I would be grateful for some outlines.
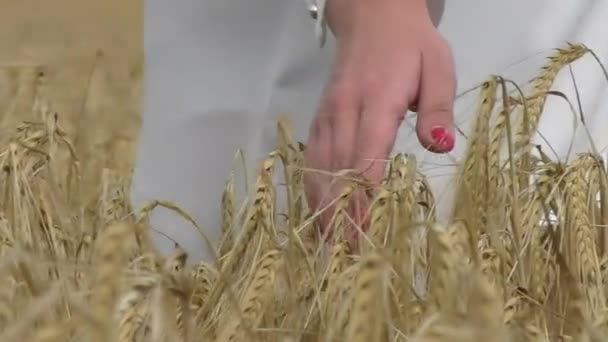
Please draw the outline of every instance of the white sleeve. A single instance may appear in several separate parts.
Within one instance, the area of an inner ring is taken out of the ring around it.
[[[315,16],[316,18],[315,32],[321,46],[325,45],[327,31],[327,27],[324,12],[325,14],[325,8],[327,0],[306,0],[308,6],[309,12]]]

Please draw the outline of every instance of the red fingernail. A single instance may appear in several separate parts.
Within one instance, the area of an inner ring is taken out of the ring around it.
[[[453,149],[454,145],[454,138],[450,132],[446,128],[442,126],[437,126],[431,129],[431,135],[434,140],[436,144],[442,148],[442,150],[449,151]]]

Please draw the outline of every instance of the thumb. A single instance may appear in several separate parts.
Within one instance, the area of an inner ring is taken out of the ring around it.
[[[418,115],[416,127],[417,135],[420,142],[425,148],[433,152],[446,153],[453,149],[455,142],[453,119],[453,110],[455,97],[456,81],[453,58],[447,43],[442,43],[436,48],[428,49],[423,52],[422,60],[421,81],[418,100]]]

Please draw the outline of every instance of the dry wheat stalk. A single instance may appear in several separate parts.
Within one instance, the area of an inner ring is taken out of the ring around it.
[[[370,196],[366,230],[355,242],[349,201],[362,190],[361,183],[346,170],[335,175],[342,187],[335,201],[329,244],[314,223],[319,214],[307,209],[303,188],[303,145],[294,141],[287,120],[278,120],[276,149],[261,163],[253,191],[241,210],[237,205],[234,173],[230,174],[221,197],[222,240],[213,246],[217,259],[187,266],[187,255],[178,248],[169,256],[161,256],[153,247],[146,217],[159,205],[170,209],[200,229],[197,223],[175,203],[154,200],[135,214],[128,201],[129,178],[110,169],[100,172],[100,186],[96,192],[82,193],[79,162],[71,141],[48,106],[39,106],[41,122],[24,122],[0,146],[0,341],[81,341],[85,339],[128,341],[231,341],[308,342],[346,340],[385,341],[602,341],[608,333],[608,259],[606,252],[608,208],[603,201],[608,184],[608,176],[595,151],[581,155],[573,161],[556,161],[539,150],[539,157],[531,153],[529,143],[554,80],[560,70],[589,52],[584,46],[572,44],[558,50],[526,88],[494,75],[482,84],[468,148],[458,173],[457,204],[448,225],[439,224],[434,212],[435,198],[413,155],[397,153],[388,160],[385,178]]]

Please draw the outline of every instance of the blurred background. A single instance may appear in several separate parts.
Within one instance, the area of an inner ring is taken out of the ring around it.
[[[32,110],[36,99],[58,114],[60,124],[73,139],[81,164],[85,186],[95,184],[103,167],[109,167],[125,175],[129,174],[132,167],[134,141],[137,136],[140,120],[139,115],[143,56],[142,43],[143,19],[143,0],[0,0],[0,134],[13,129],[24,120],[40,120],[39,114]]]

